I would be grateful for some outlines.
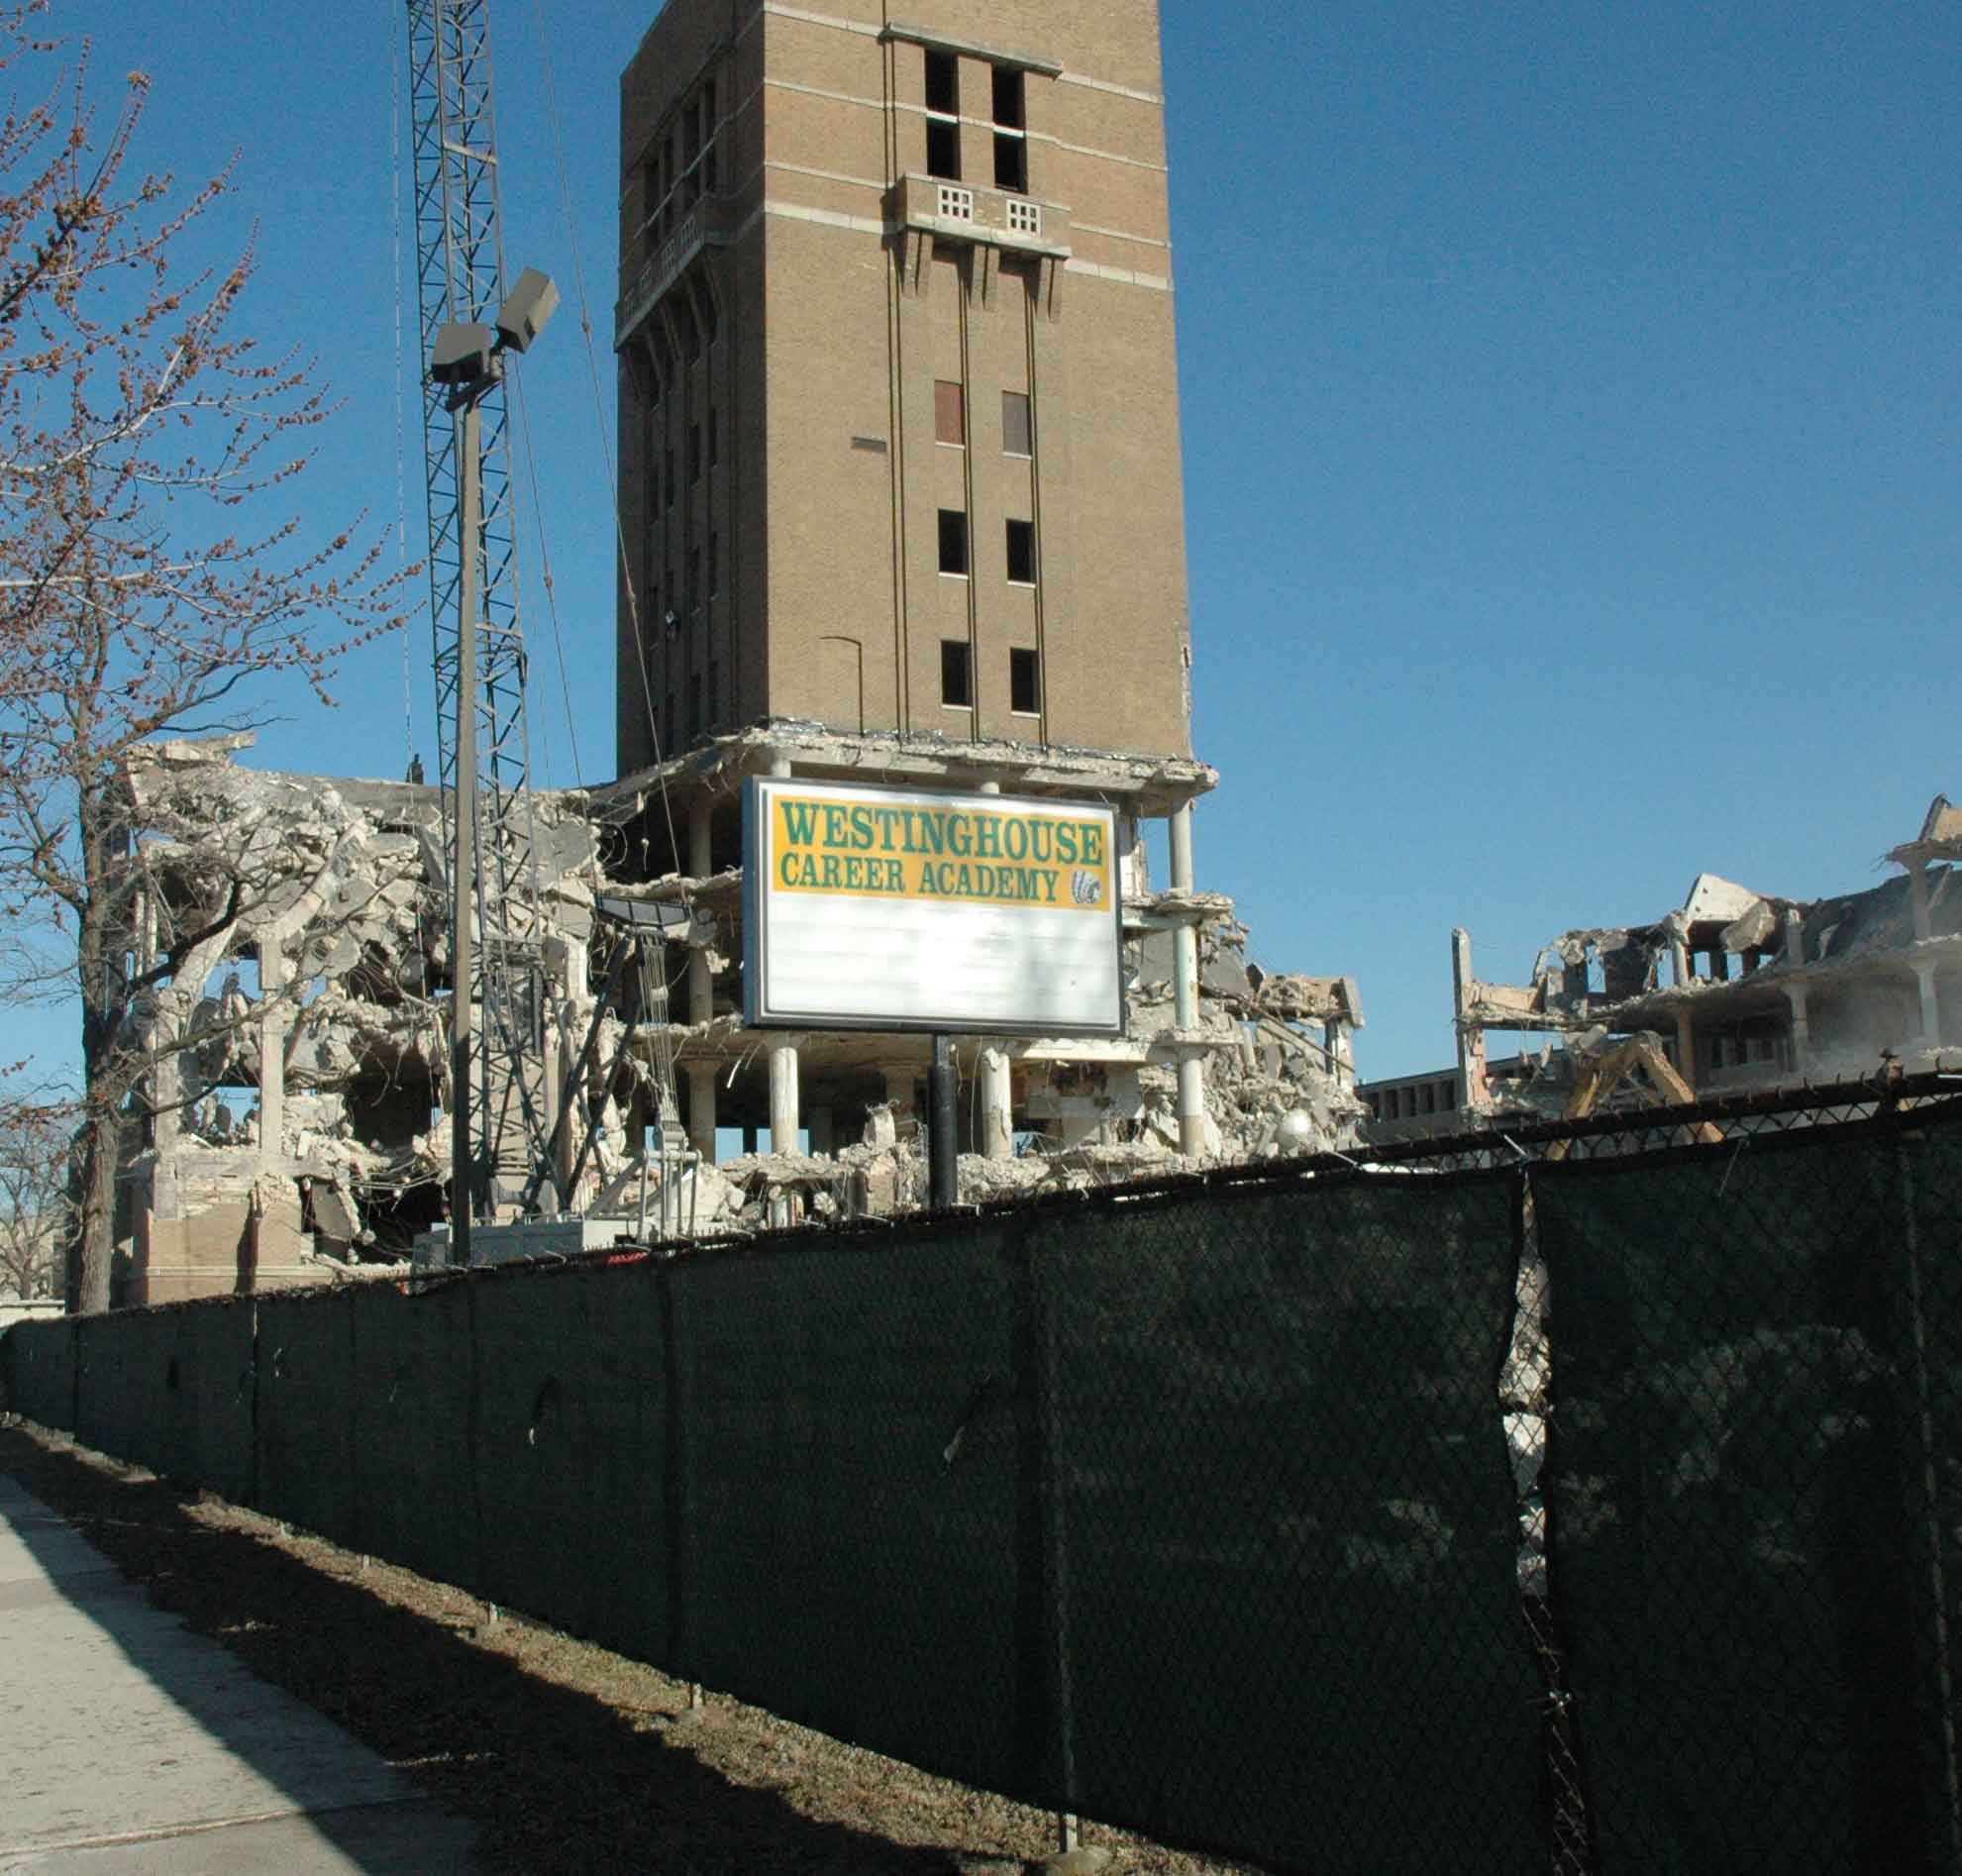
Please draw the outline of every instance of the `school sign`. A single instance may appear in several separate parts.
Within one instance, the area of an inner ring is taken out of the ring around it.
[[[757,1025],[1117,1036],[1122,1034],[1121,930],[1111,809],[996,795],[945,795],[784,780],[751,780],[746,792],[746,1020]]]

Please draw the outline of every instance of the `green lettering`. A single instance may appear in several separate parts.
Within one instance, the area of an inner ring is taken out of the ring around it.
[[[836,889],[840,883],[840,857],[834,853],[827,853],[822,856],[823,866],[823,888],[828,889]]]
[[[799,856],[793,851],[785,851],[779,864],[779,882],[785,888],[794,887],[798,883],[796,876],[798,868]]]
[[[783,798],[779,803],[783,814],[787,836],[795,845],[810,845],[815,831],[816,803]]]
[[[1056,825],[1056,860],[1058,865],[1067,867],[1076,864],[1079,852],[1079,829],[1076,824],[1066,822]]]
[[[923,837],[922,851],[935,855],[945,854],[948,850],[948,832],[945,817],[937,811],[921,811],[918,816]]]
[[[969,857],[974,851],[973,819],[965,812],[952,811],[945,816],[947,850],[959,857]]]
[[[872,811],[868,806],[858,805],[851,810],[852,843],[855,849],[863,851],[873,846],[873,820]]]
[[[999,816],[989,814],[977,817],[976,855],[982,859],[998,859],[1001,855],[1001,821]]]
[[[843,806],[833,804],[824,806],[823,811],[825,823],[825,844],[834,847],[845,845],[848,816]]]
[[[1103,865],[1103,831],[1100,826],[1091,825],[1084,829],[1084,840],[1083,861],[1085,866],[1096,867]]]
[[[1018,816],[1006,821],[1003,832],[1003,842],[1005,857],[1011,861],[1019,862],[1027,859],[1030,842],[1030,830],[1028,822]]]
[[[1037,820],[1032,825],[1032,858],[1038,863],[1045,866],[1052,863],[1055,850],[1055,831],[1054,824],[1045,820]]]

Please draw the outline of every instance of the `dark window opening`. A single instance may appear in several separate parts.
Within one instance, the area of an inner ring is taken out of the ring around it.
[[[969,572],[968,516],[962,511],[939,510],[939,571],[944,573],[966,575]]]
[[[966,429],[964,388],[959,382],[937,380],[935,386],[935,408],[936,440],[943,444],[966,446]]]
[[[1026,143],[1022,136],[997,133],[994,138],[994,178],[996,187],[1011,192],[1026,193],[1028,185]]]
[[[971,647],[965,640],[945,641],[941,643],[942,686],[942,701],[947,707],[973,708]]]
[[[925,107],[931,112],[954,115],[959,113],[959,64],[957,54],[928,49],[925,52]]]
[[[1019,67],[995,66],[992,72],[992,120],[997,125],[1018,130],[1025,128],[1025,74]]]
[[[959,124],[953,120],[929,119],[927,125],[926,149],[928,173],[937,178],[958,182],[961,176]]]
[[[1010,649],[1010,710],[1015,714],[1038,715],[1041,711],[1039,661],[1037,652],[1031,649]]]
[[[1028,394],[1004,390],[1002,397],[1003,450],[1006,455],[1032,456],[1031,402]]]
[[[1035,530],[1032,521],[1011,519],[1006,522],[1006,558],[1007,577],[1011,582],[1033,584],[1036,579]]]
[[[684,297],[677,294],[674,298],[674,316],[678,331],[682,358],[690,364],[700,358],[700,336],[696,321]]]

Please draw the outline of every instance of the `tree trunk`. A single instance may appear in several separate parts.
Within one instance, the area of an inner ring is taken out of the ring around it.
[[[95,778],[84,778],[79,790],[78,817],[84,889],[78,912],[76,958],[80,991],[85,1098],[76,1147],[80,1168],[69,1269],[70,1306],[80,1313],[100,1313],[110,1308],[117,1189],[129,1080],[126,1063],[131,1041],[127,1031],[128,975],[125,939],[113,911],[128,889],[119,870],[128,848],[127,829],[106,788]]]
[[[78,1204],[71,1243],[68,1291],[70,1307],[82,1314],[104,1313],[111,1305],[111,1281],[122,1119],[117,1106],[90,1100],[76,1142],[80,1166]]]

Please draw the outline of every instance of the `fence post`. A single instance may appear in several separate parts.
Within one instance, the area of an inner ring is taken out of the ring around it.
[[[1078,1794],[1075,1706],[1068,1626],[1068,1589],[1058,1336],[1053,1285],[1047,1281],[1039,1228],[1024,1227],[1026,1234],[1014,1253],[1020,1266],[1015,1287],[1014,1360],[1018,1430],[1018,1645],[1019,1717],[1024,1780],[1030,1793],[1057,1797],[1057,1847],[1066,1852],[1076,1847]]]
[[[1939,1760],[1938,1777],[1949,1867],[1962,1869],[1962,1785],[1958,1781],[1957,1746],[1939,1483],[1937,1472],[1916,1191],[1910,1134],[1899,1128],[1894,1144],[1899,1183],[1914,1393],[1912,1405],[1919,1465],[1910,1469],[1910,1487],[1917,1491],[1929,1605],[1928,1638],[1931,1643],[1932,1671],[1924,1687],[1936,1708]]]
[[[692,1391],[684,1372],[690,1347],[684,1319],[685,1306],[675,1259],[670,1255],[661,1265],[663,1349],[666,1386],[664,1513],[666,1559],[667,1638],[665,1666],[671,1675],[689,1680],[689,1708],[701,1706],[701,1689],[693,1674],[692,1603],[694,1491],[691,1428]]]

